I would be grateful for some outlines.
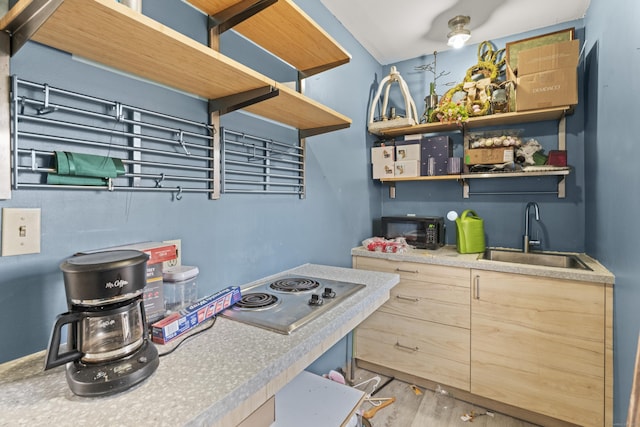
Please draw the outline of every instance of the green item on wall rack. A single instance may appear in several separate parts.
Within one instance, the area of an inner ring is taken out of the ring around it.
[[[56,151],[54,162],[55,173],[48,173],[47,180],[47,184],[80,185],[89,185],[96,186],[107,185],[107,178],[114,178],[125,173],[125,169],[121,159],[89,154]]]

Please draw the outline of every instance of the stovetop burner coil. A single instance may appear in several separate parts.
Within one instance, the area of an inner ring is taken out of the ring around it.
[[[269,308],[275,306],[279,301],[278,297],[272,294],[261,292],[254,293],[250,293],[243,295],[239,301],[234,305],[234,308],[242,310],[256,310]]]
[[[320,286],[319,282],[315,280],[307,278],[286,278],[275,281],[268,286],[275,291],[292,293],[312,291]]]

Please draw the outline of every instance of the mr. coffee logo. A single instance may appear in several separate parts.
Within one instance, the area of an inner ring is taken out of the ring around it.
[[[122,288],[128,285],[130,283],[129,282],[123,279],[118,279],[112,282],[110,281],[105,284],[106,289],[118,288]]]

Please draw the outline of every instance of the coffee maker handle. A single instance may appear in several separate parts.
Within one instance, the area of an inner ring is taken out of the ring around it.
[[[73,324],[77,325],[82,318],[82,313],[78,312],[69,312],[58,315],[52,331],[51,337],[46,356],[45,363],[45,370],[53,368],[81,358],[83,354],[79,350],[75,345],[77,344],[73,342],[74,347],[64,353],[60,354],[61,328],[66,324]]]

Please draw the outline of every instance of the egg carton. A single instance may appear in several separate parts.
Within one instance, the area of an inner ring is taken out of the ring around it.
[[[523,144],[521,136],[522,130],[501,130],[497,131],[489,131],[469,134],[469,148],[482,148],[505,147],[519,147]]]

